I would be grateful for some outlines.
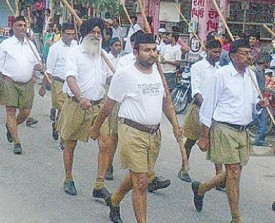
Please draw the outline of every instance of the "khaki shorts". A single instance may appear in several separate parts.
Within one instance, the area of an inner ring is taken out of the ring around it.
[[[219,164],[230,164],[239,163],[243,166],[246,165],[249,159],[251,149],[250,144],[249,134],[246,130],[239,132],[223,124],[214,122],[210,130],[210,147],[207,153],[207,158],[214,163]]]
[[[21,109],[31,109],[33,104],[34,96],[34,82],[30,81],[26,83],[20,83],[12,81],[13,80],[2,79],[2,100],[4,105],[14,107]]]
[[[51,87],[52,106],[52,108],[59,110],[61,110],[65,100],[67,97],[67,95],[62,91],[63,85],[63,83],[59,81],[55,80],[52,80]]]
[[[100,110],[103,105],[103,103],[98,104],[93,106],[89,109],[85,110],[81,109],[78,102],[75,101],[71,98],[67,98],[65,101],[61,111],[60,118],[58,119],[57,128],[61,135],[61,137],[64,141],[71,140],[81,141],[88,142],[89,136],[89,129],[93,124],[100,111]],[[100,135],[109,135],[109,126],[107,118],[100,129]]]
[[[161,143],[161,133],[159,129],[155,134],[151,134],[141,131],[122,123],[122,121],[118,121],[118,143],[120,164],[122,169],[128,169],[134,172],[139,173],[147,173],[152,174],[154,169],[155,163],[159,154]]]
[[[191,104],[187,112],[184,124],[184,136],[189,139],[194,140],[198,140],[200,136],[200,132],[201,124],[199,121],[199,108],[197,105],[193,104]]]

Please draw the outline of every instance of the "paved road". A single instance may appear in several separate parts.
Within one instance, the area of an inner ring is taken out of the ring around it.
[[[22,155],[13,155],[12,150],[12,145],[7,142],[5,135],[5,115],[4,108],[0,106],[0,146],[1,150],[0,161],[0,223],[108,223],[108,208],[103,203],[92,198],[93,183],[96,176],[97,146],[95,142],[91,141],[87,144],[79,143],[76,150],[73,173],[78,192],[78,196],[72,197],[64,193],[62,189],[64,175],[62,159],[62,153],[58,148],[58,143],[51,138],[51,125],[49,117],[50,103],[49,91],[44,98],[36,97],[32,115],[40,121],[32,129],[23,125],[19,127],[22,146],[24,151]],[[230,215],[226,193],[214,190],[209,192],[205,197],[205,203],[203,211],[199,214],[195,211],[192,201],[193,197],[190,184],[180,181],[177,177],[177,173],[180,166],[180,155],[178,147],[172,135],[172,131],[167,119],[163,116],[162,125],[162,149],[156,167],[157,172],[163,176],[171,179],[172,183],[170,187],[164,190],[148,195],[148,223],[230,223]],[[270,157],[251,157],[249,164],[244,168],[241,183],[241,209],[244,223],[275,223],[275,212],[271,210],[271,204],[275,199],[275,158]],[[205,154],[194,148],[191,160],[191,169],[190,173],[193,179],[204,181],[213,176],[214,172],[213,164],[205,160]],[[131,197],[129,193],[121,205],[122,220],[126,223],[133,223],[135,220],[131,204]],[[114,191],[118,186],[123,176],[126,172],[119,169],[117,157],[114,164],[115,170],[114,181],[106,183],[109,190]],[[179,115],[179,121],[183,121],[185,115]]]

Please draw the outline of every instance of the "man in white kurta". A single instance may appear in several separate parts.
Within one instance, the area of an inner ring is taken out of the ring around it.
[[[26,39],[26,22],[24,16],[20,16],[16,18],[13,26],[14,36],[11,37],[3,41],[0,46],[0,71],[2,74],[2,94],[3,103],[6,107],[7,117],[7,122],[6,126],[7,130],[7,138],[9,142],[13,142],[14,144],[13,152],[16,154],[22,154],[22,149],[18,134],[17,126],[25,121],[30,113],[33,104],[34,94],[34,70],[39,71],[43,68],[41,63],[37,60],[40,60],[38,53],[34,44]],[[19,111],[18,115],[16,115],[17,108]]]
[[[57,109],[57,115],[55,120],[52,124],[52,136],[54,140],[58,140],[58,133],[56,129],[56,126],[62,107],[67,96],[62,90],[65,79],[66,72],[65,68],[66,60],[67,55],[70,49],[77,45],[77,43],[74,39],[75,37],[75,33],[74,24],[70,23],[64,23],[61,28],[62,36],[60,40],[52,45],[49,50],[49,54],[47,58],[47,74],[51,77],[52,81],[51,86],[52,108],[55,112]],[[46,84],[47,80],[44,76],[44,78],[39,92],[42,97],[46,92]],[[62,142],[59,147],[61,150],[64,149]]]
[[[99,18],[92,18],[85,21],[79,29],[83,38],[83,42],[69,51],[66,62],[66,70],[65,81],[63,89],[68,96],[63,105],[58,124],[58,129],[65,144],[63,156],[65,170],[64,191],[70,195],[76,195],[77,193],[72,175],[72,169],[74,150],[79,140],[87,143],[89,136],[89,130],[98,114],[103,104],[103,99],[105,92],[104,86],[107,78],[112,74],[101,56],[101,45],[103,26],[103,21]],[[110,194],[104,185],[104,179],[109,163],[111,154],[109,141],[109,131],[108,124],[106,121],[100,137],[98,139],[99,150],[98,159],[98,166],[97,177],[92,197],[105,199]]]
[[[220,67],[216,64],[219,60],[221,51],[221,43],[217,40],[211,40],[205,43],[206,49],[206,57],[192,65],[191,70],[191,82],[192,96],[193,100],[192,103],[188,109],[184,123],[184,135],[186,139],[184,146],[187,154],[188,160],[190,156],[192,149],[196,142],[199,138],[200,134],[200,127],[201,125],[199,121],[199,110],[202,103],[207,90],[208,90],[211,78],[213,77],[216,71]],[[191,178],[189,174],[185,169],[184,163],[184,159],[182,157],[182,165],[181,169],[178,174],[178,177],[182,180],[188,182],[192,182]],[[221,167],[216,165],[216,171],[219,172],[221,171]]]
[[[196,181],[192,182],[192,188],[194,195],[194,203],[197,211],[201,211],[203,207],[203,199],[206,192],[219,185],[226,183],[226,190],[232,218],[232,223],[241,223],[241,216],[239,208],[240,186],[240,180],[242,167],[247,164],[250,154],[250,140],[247,128],[252,119],[252,115],[260,108],[269,104],[267,100],[263,100],[259,101],[259,96],[253,83],[252,79],[256,80],[255,73],[248,68],[252,61],[251,50],[248,40],[241,39],[231,43],[230,56],[232,63],[219,69],[213,77],[206,94],[200,110],[200,120],[202,124],[201,135],[197,145],[205,151],[208,147],[207,156],[213,163],[224,164],[226,171],[219,174],[210,180],[203,183]]]

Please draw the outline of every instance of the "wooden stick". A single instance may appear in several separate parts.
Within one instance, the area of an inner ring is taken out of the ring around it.
[[[262,26],[274,37],[275,37],[275,33],[265,24]]]
[[[19,11],[18,0],[15,0],[15,5],[16,11],[15,12],[16,14],[14,15],[19,16]]]
[[[25,35],[26,40],[31,50],[39,63],[41,62],[40,58],[38,56],[34,50],[34,49],[31,44],[27,36]],[[47,72],[44,71],[44,69],[40,72],[43,73],[45,75],[49,83],[51,84],[51,80],[48,75]]]
[[[157,66],[165,91],[165,95],[166,93],[168,107],[171,111],[172,117],[173,120],[171,120],[173,128],[175,129],[179,127],[179,123],[176,115],[169,90],[166,79],[163,73],[162,68],[159,62],[157,60],[156,62]],[[178,142],[180,147],[181,152],[183,152],[182,156],[184,163],[185,171],[188,171],[189,169],[188,159],[187,156],[186,149],[184,146],[183,139],[177,139]],[[144,27],[144,31],[147,33],[151,33],[151,30],[148,22],[147,19],[143,5],[141,0],[138,0],[138,1],[140,8],[141,14],[143,18],[145,24]]]
[[[258,86],[256,81],[253,77],[251,73],[249,67],[248,70],[249,74],[254,86],[255,87],[257,92],[262,100],[264,99],[264,98]],[[269,107],[266,107],[268,113],[272,121],[273,125],[275,125],[275,122],[274,117]]]
[[[234,38],[225,20],[221,12],[221,11],[218,6],[216,2],[216,0],[212,0],[213,3],[215,8],[216,8],[217,11],[226,29],[232,41],[234,41]]]
[[[144,25],[144,29],[145,33],[151,33],[151,30],[148,22],[147,19],[144,8],[142,1],[143,0],[138,0],[139,5],[141,14],[143,18]]]
[[[75,11],[66,0],[61,0],[61,1],[67,8],[70,12],[75,18],[76,19],[78,24],[81,25],[82,23],[82,21],[78,16]]]
[[[10,0],[6,0],[6,2],[9,8],[13,15],[14,16],[16,16],[16,14],[13,9],[9,1]]]
[[[188,26],[190,30],[191,30],[193,34],[200,43],[203,49],[207,49],[206,48],[204,44],[194,30],[192,26],[190,26],[189,22],[187,20],[183,15],[180,10],[180,9],[176,3],[175,5],[176,9],[177,9],[179,14]]]
[[[103,50],[101,50],[101,55],[103,59],[113,73],[117,72],[116,71],[115,69],[108,58],[106,56]]]
[[[126,7],[125,8],[125,4],[122,4],[123,9],[129,22],[131,26],[132,28],[133,26],[133,24],[130,17]]]

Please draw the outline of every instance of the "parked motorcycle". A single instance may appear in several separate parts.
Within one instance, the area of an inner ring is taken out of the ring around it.
[[[181,73],[179,80],[179,82],[175,89],[174,88],[171,94],[173,104],[175,109],[176,114],[183,112],[187,107],[187,105],[191,102],[192,98],[191,91],[191,79],[190,68],[191,67],[188,66],[184,67]]]

